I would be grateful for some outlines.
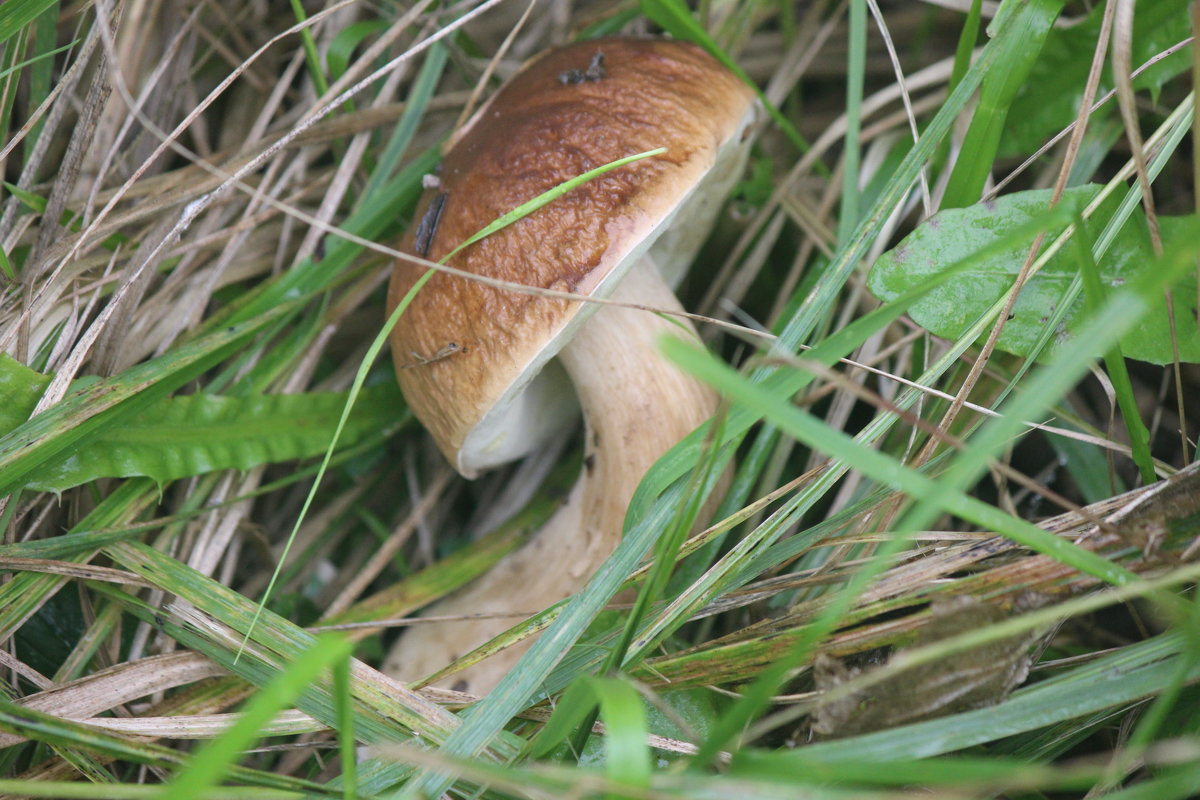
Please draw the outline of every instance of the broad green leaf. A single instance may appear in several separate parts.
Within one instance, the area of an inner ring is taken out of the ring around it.
[[[0,353],[0,397],[4,398],[4,402],[0,404],[0,435],[6,434],[27,420],[51,377],[42,374],[16,361],[6,354]]]
[[[649,781],[651,766],[646,740],[648,731],[646,713],[643,700],[629,683],[619,679],[585,676],[580,678],[566,693],[542,732],[532,744],[534,756],[544,756],[565,739],[571,728],[590,718],[589,711],[598,706],[607,729],[604,764],[608,776],[616,783],[645,788]]]
[[[988,244],[1002,234],[1047,212],[1050,191],[1037,190],[1006,195],[994,201],[937,213],[876,262],[868,281],[869,290],[883,301],[891,300]],[[916,322],[938,336],[955,340],[1010,288],[1025,259],[1031,239],[998,256],[982,258],[956,280],[942,285],[911,307],[910,315]],[[1050,259],[1022,290],[997,346],[1008,353],[1029,356],[1068,286],[1077,277],[1076,253],[1063,250]],[[1138,212],[1120,233],[1098,267],[1103,284],[1111,291],[1155,268],[1144,218]],[[1172,343],[1165,309],[1147,316],[1120,340],[1123,354],[1130,358],[1160,364],[1172,361]],[[1191,323],[1195,316],[1196,281],[1194,273],[1183,280],[1173,293],[1180,359],[1187,362],[1200,362],[1200,339]],[[1161,231],[1166,245],[1196,235],[1196,217],[1160,218]],[[1071,338],[1074,327],[1083,317],[1082,299],[1071,308],[1048,353],[1042,355],[1047,359]],[[1068,189],[1062,203],[1086,203],[1100,190],[1095,185]]]
[[[1001,156],[1024,155],[1034,152],[1050,137],[1071,123],[1077,117],[1082,88],[1085,84],[1098,37],[1105,4],[1096,4],[1087,20],[1079,25],[1055,29],[1048,34],[1042,54],[1012,103],[1000,150]],[[1187,0],[1155,0],[1136,3],[1131,58],[1134,70],[1151,57],[1190,36]],[[1150,67],[1135,80],[1135,86],[1156,91],[1172,78],[1187,69],[1189,49],[1185,48]],[[1107,64],[1100,85],[1099,97],[1112,88],[1111,69]],[[1100,114],[1116,114],[1115,102],[1110,102]]]
[[[261,464],[318,456],[328,445],[345,401],[344,393],[313,393],[309,394],[236,397],[196,394],[160,400],[122,423],[106,429],[64,457],[41,466],[30,475],[29,484],[40,490],[58,491],[102,477],[148,476],[158,483],[224,469],[247,469]],[[49,378],[0,354],[0,392],[7,400],[0,408],[0,434],[9,432],[26,421]],[[351,415],[340,443],[348,447],[375,432],[393,427],[405,418],[398,389],[388,383],[364,392]]]

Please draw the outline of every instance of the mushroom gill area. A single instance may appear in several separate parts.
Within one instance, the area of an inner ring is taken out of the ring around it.
[[[536,613],[580,590],[619,543],[628,504],[645,473],[666,451],[713,414],[717,406],[717,394],[661,357],[655,344],[662,335],[697,336],[688,320],[615,305],[602,305],[558,356],[574,384],[587,427],[584,469],[563,505],[531,540],[467,587],[426,609],[426,617],[465,617],[460,621],[440,621],[412,626],[393,647],[383,670],[407,682],[424,679],[519,622],[522,616]],[[683,310],[648,258],[642,260],[616,289],[611,299],[672,312]],[[491,690],[532,642],[530,638],[448,676],[442,685],[481,696]]]

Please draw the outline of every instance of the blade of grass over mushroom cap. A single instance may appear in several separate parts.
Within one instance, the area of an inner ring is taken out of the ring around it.
[[[364,385],[370,370],[393,330],[415,296],[438,270],[431,266],[412,286],[397,305],[371,343],[356,373],[332,439],[312,486],[299,513],[259,605],[260,612],[264,609],[301,526],[316,496],[317,490],[356,400]],[[665,148],[657,148],[621,158],[591,170],[551,188],[496,219],[455,247],[437,262],[442,265],[459,252],[536,211],[570,191],[610,171],[666,152]],[[248,640],[258,614],[245,635]]]
[[[538,609],[569,595],[618,543],[627,502],[643,472],[661,453],[712,413],[715,399],[705,388],[662,362],[653,349],[651,330],[681,324],[634,310],[643,307],[682,310],[669,287],[688,265],[743,163],[756,110],[751,93],[715,60],[691,43],[633,36],[552,48],[528,62],[452,137],[440,181],[425,194],[423,218],[438,235],[418,237],[411,244],[438,256],[499,209],[621,151],[668,144],[668,156],[565,198],[562,205],[450,262],[482,277],[564,288],[619,302],[599,310],[556,291],[550,303],[536,297],[506,297],[493,288],[439,276],[417,297],[392,337],[397,373],[406,397],[448,460],[468,477],[541,447],[570,422],[570,383],[590,432],[586,467],[562,508],[532,540],[485,578],[426,611],[432,616],[460,616],[486,608]],[[407,680],[424,677],[504,629],[496,622],[464,620],[449,630],[429,624],[407,632],[391,651],[385,670]],[[479,695],[501,678],[518,649],[459,675],[460,685]],[[419,267],[399,261],[393,274],[388,301],[394,306],[423,274]],[[465,357],[442,358],[449,341]],[[437,353],[436,365],[419,354]]]

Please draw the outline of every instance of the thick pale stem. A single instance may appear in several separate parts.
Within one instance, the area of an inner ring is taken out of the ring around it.
[[[584,325],[560,356],[574,383],[588,427],[584,471],[566,502],[534,538],[468,587],[427,610],[429,616],[535,613],[579,590],[619,543],[627,506],[646,471],[665,452],[715,411],[717,399],[712,391],[658,355],[656,341],[663,333],[696,336],[688,321],[615,306],[604,306]],[[414,628],[403,636],[390,655],[384,671],[405,681],[424,678],[519,622],[515,617],[426,624]],[[612,299],[667,310],[680,310],[678,301],[649,263],[637,264]],[[454,675],[447,682],[454,688],[476,694],[487,693],[509,670],[532,641],[525,641]]]

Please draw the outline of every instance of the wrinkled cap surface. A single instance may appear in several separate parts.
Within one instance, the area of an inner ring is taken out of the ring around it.
[[[752,115],[753,93],[706,52],[688,43],[648,38],[615,38],[583,42],[548,51],[522,67],[450,140],[437,185],[427,190],[418,207],[415,227],[402,249],[436,261],[496,218],[569,179],[623,157],[664,146],[667,152],[608,172],[456,255],[448,264],[473,273],[532,286],[603,297],[650,245],[706,176],[743,137]],[[534,435],[527,426],[511,422],[516,406],[548,407],[545,402],[517,398],[589,314],[594,305],[515,293],[439,272],[421,289],[391,335],[399,380],[408,402],[451,462],[466,476],[526,451],[520,440]],[[389,306],[396,306],[425,268],[398,260],[389,289]],[[535,395],[554,391],[541,386]]]

